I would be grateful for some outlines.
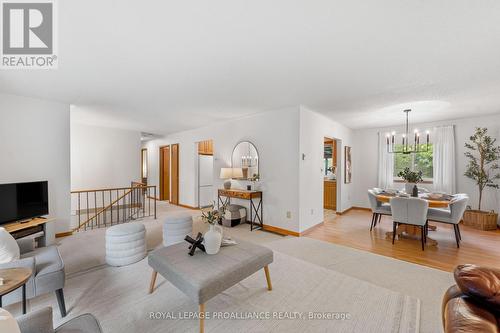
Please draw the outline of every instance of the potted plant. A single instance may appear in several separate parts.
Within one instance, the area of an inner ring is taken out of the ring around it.
[[[423,181],[422,176],[422,171],[412,171],[407,166],[404,170],[398,173],[398,177],[401,177],[404,181],[405,179],[405,192],[408,194],[412,194],[413,190],[417,183],[419,183]]]
[[[469,159],[464,175],[474,181],[478,187],[479,194],[478,205],[478,209],[474,210],[468,209],[464,214],[463,223],[484,230],[495,230],[497,227],[498,214],[493,211],[489,212],[483,211],[481,206],[484,190],[489,187],[490,188],[498,189],[500,185],[496,182],[500,179],[498,160],[500,159],[500,146],[496,146],[496,140],[487,134],[487,128],[476,128],[474,135],[470,136],[470,141],[465,143],[465,147],[469,150],[465,152],[465,156]]]

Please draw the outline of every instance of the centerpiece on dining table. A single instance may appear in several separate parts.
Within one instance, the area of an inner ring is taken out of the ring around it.
[[[402,171],[398,173],[398,177],[401,177],[405,182],[405,192],[410,195],[414,197],[418,197],[418,189],[417,184],[423,181],[422,175],[422,171],[415,171],[409,170],[411,169],[407,167]]]

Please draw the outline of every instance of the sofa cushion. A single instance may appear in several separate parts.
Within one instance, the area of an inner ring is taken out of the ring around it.
[[[0,227],[0,264],[7,263],[11,262],[20,258],[20,250],[19,246],[16,241],[9,232],[7,232],[4,227]]]
[[[463,293],[470,296],[483,303],[485,303],[497,310],[500,310],[500,270],[491,268],[482,267],[468,264],[470,265],[458,265],[454,272],[454,277],[458,286]]]
[[[487,310],[477,305],[466,297],[460,297],[458,298],[453,298],[447,303],[444,316],[445,322],[444,329],[445,333],[469,332],[494,333],[498,333],[497,321],[494,315]]]

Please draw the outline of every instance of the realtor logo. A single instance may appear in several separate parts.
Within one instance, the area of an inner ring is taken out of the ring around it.
[[[4,69],[22,69],[57,68],[57,61],[55,37],[55,5],[54,1],[23,2],[18,0],[2,0],[1,5],[2,29],[2,38],[1,67]]]

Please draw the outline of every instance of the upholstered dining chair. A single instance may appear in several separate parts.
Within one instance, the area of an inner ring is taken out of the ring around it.
[[[459,224],[463,217],[463,215],[466,209],[469,198],[467,194],[455,194],[451,202],[449,209],[430,208],[428,211],[427,219],[431,221],[439,222],[453,225],[454,229],[456,243],[458,249],[460,246],[461,235],[460,231]]]
[[[391,214],[391,208],[389,204],[384,204],[381,202],[377,200],[375,191],[369,188],[368,193],[368,194],[370,205],[372,212],[372,219],[371,224],[370,231],[376,226],[377,222],[380,222],[382,215],[385,215],[390,216]]]
[[[421,230],[421,240],[422,250],[424,250],[425,246],[427,230],[427,221],[428,203],[426,200],[415,198],[393,197],[390,202],[393,221],[393,234],[392,243],[394,244],[398,224],[403,224],[419,226]]]

